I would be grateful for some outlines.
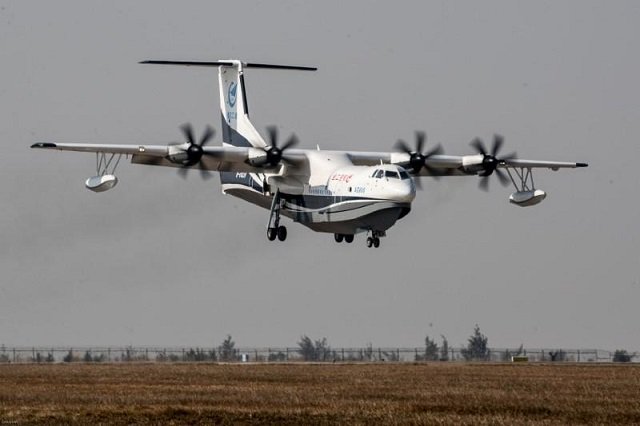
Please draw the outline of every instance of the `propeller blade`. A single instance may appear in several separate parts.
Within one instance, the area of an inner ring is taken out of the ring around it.
[[[416,152],[421,153],[423,149],[426,136],[425,132],[419,131],[415,131],[416,137]]]
[[[406,143],[402,140],[398,140],[394,146],[396,150],[404,152],[408,154],[411,154],[412,151],[411,150]]]
[[[188,167],[182,167],[178,169],[178,174],[182,179],[186,179],[188,172]]]
[[[425,163],[424,167],[430,174],[430,176],[436,180],[439,180],[441,176],[438,174],[438,170],[430,166]]]
[[[271,147],[277,147],[277,142],[278,132],[277,127],[273,126],[268,126],[267,130],[269,134],[270,144]]]
[[[482,190],[486,192],[489,188],[489,176],[484,176],[480,178],[479,187]]]
[[[299,141],[296,135],[294,133],[288,140],[281,148],[282,151],[284,151],[298,144]]]
[[[481,139],[477,138],[476,138],[469,144],[473,147],[474,147],[479,154],[486,155],[486,150],[484,144]]]
[[[209,170],[208,170],[201,167],[199,168],[201,177],[203,180],[207,180],[214,176],[213,175]]]
[[[510,180],[502,170],[496,168],[495,173],[503,186],[507,186],[510,182]]]
[[[443,153],[443,149],[441,145],[439,143],[438,145],[425,154],[425,158],[428,158],[434,155],[439,155]]]
[[[215,130],[209,126],[207,125],[205,129],[205,131],[200,140],[200,144],[198,144],[202,147],[206,145],[215,134]]]
[[[186,123],[181,126],[181,129],[186,139],[189,144],[194,144],[195,140],[193,136],[193,131],[192,127],[190,123]]]
[[[421,190],[423,189],[422,183],[420,178],[418,177],[412,177],[414,184],[416,188],[416,189]]]
[[[496,134],[494,136],[492,151],[492,156],[496,157],[502,146],[504,142],[504,138],[500,135]]]

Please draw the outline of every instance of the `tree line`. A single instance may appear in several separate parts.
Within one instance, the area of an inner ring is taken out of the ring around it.
[[[152,360],[147,351],[134,350],[130,347],[123,349],[114,360],[123,361],[193,362],[198,361],[221,362],[249,361],[248,354],[240,354],[231,335],[227,335],[221,344],[214,349],[191,348],[180,353],[163,351],[157,352]],[[375,353],[371,344],[362,349],[345,353],[344,348],[340,354],[331,348],[326,337],[315,340],[306,335],[302,335],[295,350],[302,360],[312,362],[351,361],[400,361],[400,352],[379,349]],[[464,347],[459,352],[466,361],[491,361],[491,351],[488,345],[488,337],[481,332],[480,327],[476,324]],[[445,335],[440,335],[440,344],[428,334],[424,342],[424,349],[415,353],[414,361],[449,361],[453,354]],[[96,354],[87,351],[83,354],[77,353],[70,349],[63,358],[63,362],[103,362],[113,360],[103,352]],[[613,353],[612,362],[630,362],[638,355],[619,348]],[[263,360],[271,362],[282,362],[290,360],[288,349],[286,353],[280,352],[270,352]],[[55,362],[54,353],[48,352],[45,356],[39,352],[32,355],[28,361],[40,363]],[[570,360],[563,350],[555,350],[543,355],[550,361],[565,361]],[[502,361],[511,361],[513,357],[521,356],[523,352],[523,344],[516,351],[506,350],[501,352]],[[0,362],[10,362],[10,357],[5,353],[0,353]]]

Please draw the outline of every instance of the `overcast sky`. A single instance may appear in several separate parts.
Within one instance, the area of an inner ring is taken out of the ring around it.
[[[294,345],[303,333],[313,338],[327,337],[332,346],[421,346],[425,336],[446,335],[453,346],[463,345],[477,322],[492,346],[590,348],[640,350],[640,206],[637,163],[640,143],[640,25],[640,1],[554,1],[413,2],[333,1],[172,2],[164,1],[0,1],[0,334],[0,343],[14,345],[217,345],[230,333],[240,346]],[[28,150],[33,142],[160,143],[180,141],[178,126],[189,120],[200,133],[207,123],[220,130],[216,69],[137,65],[143,59],[213,60],[223,58],[319,67],[316,73],[247,70],[248,103],[257,129],[276,123],[284,134],[295,131],[305,148],[390,150],[398,138],[411,139],[415,129],[427,130],[430,144],[440,142],[448,154],[470,154],[469,141],[478,135],[488,141],[495,131],[506,137],[505,152],[516,150],[520,158],[589,162],[587,169],[536,172],[534,181],[549,194],[543,204],[525,209],[508,204],[510,191],[493,179],[490,193],[479,191],[477,177],[426,180],[410,215],[395,224],[378,250],[366,249],[362,235],[351,245],[333,243],[333,235],[316,233],[291,222],[286,243],[269,243],[264,235],[269,212],[221,193],[218,178],[203,182],[195,172],[182,181],[173,169],[120,163],[117,173],[121,183],[112,191],[96,195],[84,188],[84,180],[95,173],[94,155]]]

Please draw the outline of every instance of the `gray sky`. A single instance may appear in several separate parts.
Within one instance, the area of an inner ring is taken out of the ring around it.
[[[327,337],[332,346],[422,345],[425,335],[446,335],[452,345],[462,345],[477,322],[492,346],[565,347],[639,350],[640,247],[637,157],[640,138],[640,58],[638,54],[640,3],[636,1],[436,2],[320,2],[0,1],[0,238],[0,343],[20,345],[214,345],[230,332],[239,345],[294,345],[302,333],[314,338]],[[246,77],[251,116],[258,129],[276,123],[284,134],[295,130],[305,148],[389,150],[398,138],[412,139],[414,130],[423,129],[450,154],[472,153],[467,144],[476,135],[488,140],[495,131],[506,136],[505,152],[516,150],[521,158],[589,162],[589,169],[536,173],[536,185],[550,194],[542,205],[526,209],[508,205],[510,190],[493,181],[490,193],[479,191],[475,177],[426,180],[410,215],[396,224],[378,250],[366,249],[362,236],[350,245],[337,245],[330,234],[317,234],[291,223],[287,243],[269,243],[264,236],[268,212],[221,193],[218,179],[202,182],[196,172],[183,181],[173,169],[120,164],[118,188],[100,195],[86,191],[82,182],[96,171],[93,154],[29,151],[34,141],[161,143],[180,140],[178,125],[190,120],[200,132],[207,122],[220,129],[216,70],[137,65],[143,59],[210,60],[234,57],[249,61],[319,66],[318,73],[248,70]]]

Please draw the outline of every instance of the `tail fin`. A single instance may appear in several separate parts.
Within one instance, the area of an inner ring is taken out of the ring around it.
[[[240,61],[226,61],[233,65],[224,65],[219,67],[220,108],[222,116],[222,132],[223,142],[234,146],[247,147],[265,147],[266,144],[249,119],[248,105],[244,80],[243,65]]]
[[[222,136],[224,144],[242,147],[265,147],[266,143],[250,121],[244,79],[244,68],[255,68],[314,71],[318,68],[310,67],[253,63],[244,63],[238,60],[225,60],[210,62],[186,61],[161,61],[151,60],[139,62],[143,64],[152,64],[219,67],[220,106],[222,118]],[[223,192],[230,187],[244,187],[262,192],[262,182],[258,181],[257,177],[247,173],[221,172],[220,175],[223,186]]]

